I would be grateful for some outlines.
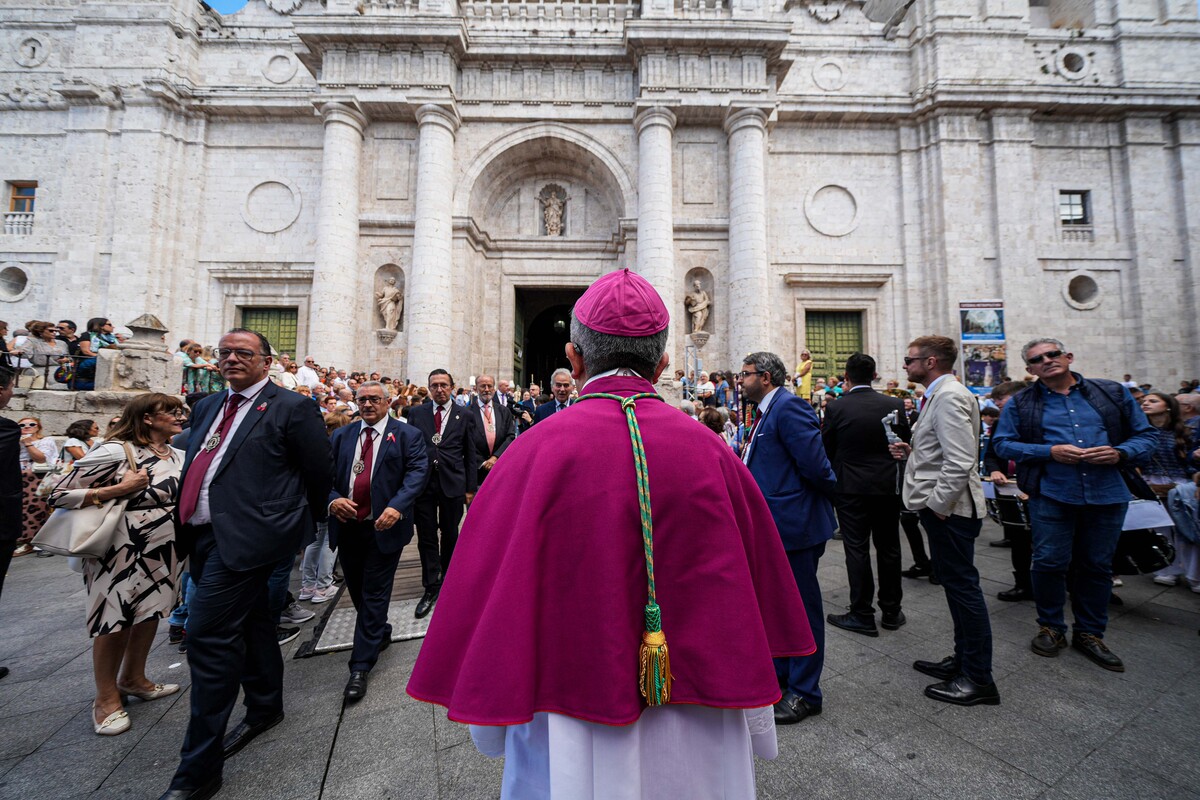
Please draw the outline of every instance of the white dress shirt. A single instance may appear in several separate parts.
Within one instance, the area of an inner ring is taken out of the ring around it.
[[[780,387],[776,387],[766,394],[762,401],[758,404],[757,409],[759,416],[757,423],[752,429],[756,431],[767,411],[776,393],[780,391]],[[753,438],[748,443],[745,451],[743,455],[743,463],[748,463],[754,444]]]
[[[386,415],[374,425],[369,425],[364,421],[360,421],[352,465],[361,459],[362,447],[365,440],[365,431],[368,427],[374,430],[375,434],[372,444],[372,452],[371,475],[372,480],[380,460],[379,457],[384,441],[388,420]],[[353,500],[353,486],[356,475],[351,471],[349,483],[349,488],[351,495],[348,499]],[[366,520],[374,519],[372,510],[368,509]]]
[[[437,410],[440,406],[442,410],[442,417],[441,426],[437,432],[443,434],[450,418],[451,412],[455,405],[458,405],[453,401],[449,401],[443,405],[439,406],[435,403],[434,408],[435,421],[436,419]]]
[[[240,404],[227,433],[222,439],[204,477],[199,494],[195,512],[188,522],[192,525],[206,524],[212,521],[209,505],[209,488],[212,480],[220,466],[229,444],[233,439],[237,430],[251,410],[258,395],[269,381],[269,377],[264,379],[241,392],[235,392],[230,388],[222,397],[222,403],[202,440],[202,446],[219,428],[230,395],[239,394],[246,399]],[[193,430],[193,435],[198,431]]]
[[[317,373],[313,368],[306,365],[301,365],[296,374],[296,378],[299,384],[307,386],[312,390],[321,382]]]

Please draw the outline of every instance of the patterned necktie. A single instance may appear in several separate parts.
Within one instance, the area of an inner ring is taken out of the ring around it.
[[[210,466],[221,446],[226,440],[241,402],[246,398],[239,394],[231,394],[228,398],[224,414],[216,432],[218,443],[210,449],[206,446],[202,447],[190,464],[180,493],[179,506],[181,521],[186,524],[196,511],[199,495],[206,475]]]
[[[362,470],[355,475],[352,492],[352,499],[357,508],[357,519],[362,522],[371,514],[371,495],[370,486],[373,457],[373,438],[376,432],[371,428],[366,428],[359,461],[362,465]]]
[[[485,423],[485,430],[488,447],[488,453],[491,454],[494,447],[496,430],[494,420],[490,403],[483,406],[483,412]]]

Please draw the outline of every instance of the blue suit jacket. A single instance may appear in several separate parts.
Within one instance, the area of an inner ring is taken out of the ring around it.
[[[319,410],[308,398],[267,383],[235,432],[209,487],[209,501],[214,535],[222,559],[232,570],[248,570],[281,560],[298,549],[305,539],[311,541],[316,520],[324,520],[330,483],[330,447]],[[223,410],[228,393],[223,391],[202,399],[194,409],[191,429],[197,434],[188,436],[185,462],[180,480],[181,486],[214,420]],[[184,554],[190,554],[194,543],[181,537],[179,543]]]
[[[553,399],[538,406],[533,415],[535,424],[557,413],[557,401]],[[563,411],[570,407],[569,402],[568,405]]]
[[[824,543],[832,537],[836,524],[830,496],[837,490],[836,478],[824,450],[818,418],[809,404],[781,388],[773,398],[755,432],[754,440],[747,465],[764,495],[780,534],[785,550],[798,550]]]
[[[409,543],[413,536],[413,519],[412,508],[418,496],[424,491],[429,475],[429,462],[423,434],[410,425],[389,418],[383,438],[375,443],[375,467],[371,482],[372,519],[376,519],[389,507],[401,513],[401,519],[389,530],[375,532],[379,549],[383,552],[396,552]],[[331,438],[334,460],[334,483],[328,499],[328,504],[339,498],[352,498],[354,452],[361,425],[357,422],[335,430]],[[336,517],[329,515],[329,548],[336,549],[342,523]]]

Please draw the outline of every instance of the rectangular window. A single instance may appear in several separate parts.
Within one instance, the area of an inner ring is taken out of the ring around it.
[[[296,350],[298,319],[298,310],[294,308],[246,307],[241,309],[241,326],[265,335],[275,351],[280,354],[287,353],[293,358],[297,358]]]
[[[37,183],[29,181],[11,181],[10,186],[10,213],[34,213]]]
[[[1090,203],[1090,191],[1078,190],[1060,190],[1059,195],[1059,217],[1061,226],[1091,226],[1092,218]]]

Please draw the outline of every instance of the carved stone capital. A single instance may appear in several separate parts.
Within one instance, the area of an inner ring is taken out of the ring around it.
[[[755,128],[761,131],[766,132],[768,117],[766,110],[756,107],[747,108],[731,108],[724,121],[724,128],[728,136],[740,130],[747,128]]]
[[[357,131],[362,136],[369,120],[355,101],[338,100],[314,103],[321,115],[326,126],[335,123],[347,125]]]
[[[677,120],[675,115],[668,108],[661,106],[654,106],[645,109],[637,115],[634,122],[636,130],[640,133],[648,127],[655,125],[661,125],[673,132]]]
[[[454,106],[446,106],[430,103],[419,106],[415,111],[417,123],[421,127],[428,125],[439,125],[447,129],[454,136],[461,124],[461,117]]]

